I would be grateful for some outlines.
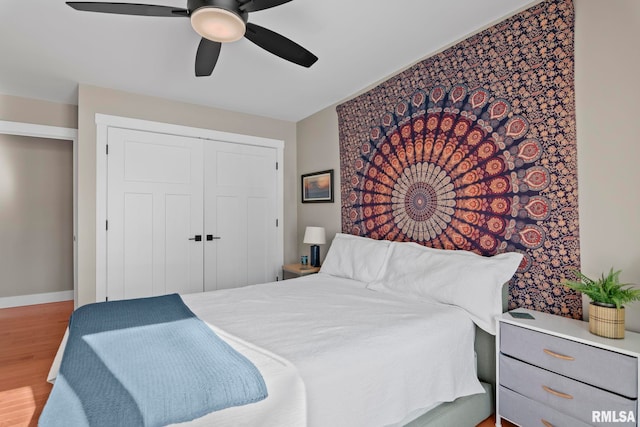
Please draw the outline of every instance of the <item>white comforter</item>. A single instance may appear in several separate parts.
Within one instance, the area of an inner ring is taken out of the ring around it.
[[[189,426],[260,427],[365,427],[397,425],[409,414],[419,414],[421,408],[430,408],[441,402],[451,401],[462,396],[484,392],[475,374],[474,353],[474,325],[464,310],[456,307],[367,290],[364,283],[333,277],[321,273],[314,276],[241,288],[182,296],[184,301],[196,315],[211,326],[222,338],[252,361],[263,374],[270,397],[258,403],[218,411],[184,424]],[[49,381],[55,380],[65,343],[64,339],[49,375]]]
[[[183,296],[185,303],[203,320],[230,334],[280,356],[295,365],[306,389],[308,427],[369,426],[383,426],[397,423],[412,411],[467,395],[484,392],[474,372],[474,325],[464,310],[456,307],[396,296],[366,289],[363,283],[321,274],[302,278],[236,289]]]

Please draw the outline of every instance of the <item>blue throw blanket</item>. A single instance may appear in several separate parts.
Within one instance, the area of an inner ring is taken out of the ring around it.
[[[192,420],[213,411],[260,401],[268,396],[264,380],[253,364],[223,341],[203,322],[194,315],[177,294],[158,297],[91,304],[78,309],[72,314],[69,324],[69,334],[60,369],[53,388],[39,421],[39,426],[159,426]]]

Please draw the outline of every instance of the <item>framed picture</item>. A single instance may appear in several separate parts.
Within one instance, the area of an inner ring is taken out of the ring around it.
[[[323,171],[301,175],[302,201],[304,203],[334,202],[333,181],[333,170]]]

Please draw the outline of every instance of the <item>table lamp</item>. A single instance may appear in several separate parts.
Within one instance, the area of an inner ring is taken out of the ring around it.
[[[318,245],[326,243],[325,234],[325,227],[314,227],[308,226],[306,228],[303,243],[311,244],[310,251],[310,265],[316,267],[320,267],[320,248]]]

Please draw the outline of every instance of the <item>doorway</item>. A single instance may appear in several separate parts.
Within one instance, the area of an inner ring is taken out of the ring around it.
[[[0,308],[46,303],[72,299],[77,302],[76,284],[77,186],[77,130],[73,129],[16,122],[0,121],[0,214],[3,218],[1,250],[3,262],[0,295]]]

